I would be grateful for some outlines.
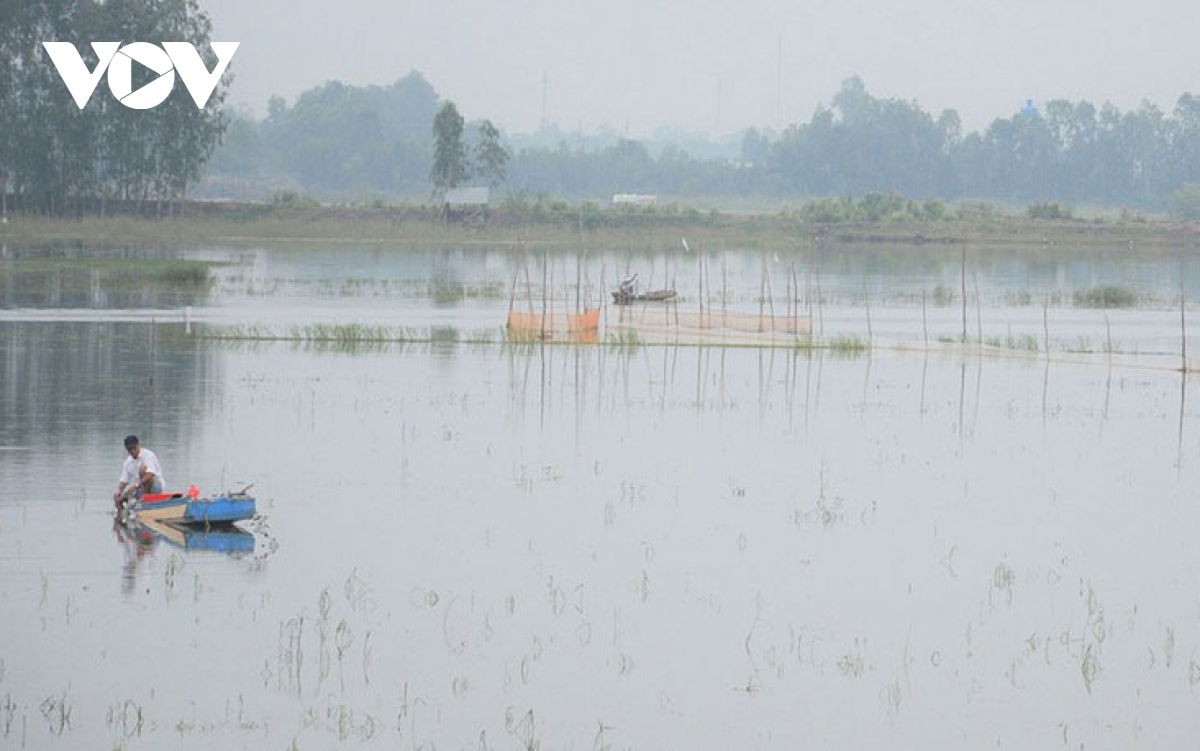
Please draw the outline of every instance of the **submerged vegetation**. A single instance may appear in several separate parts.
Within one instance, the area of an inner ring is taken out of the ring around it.
[[[1135,307],[1139,301],[1137,293],[1128,287],[1117,285],[1104,285],[1076,291],[1073,297],[1074,303],[1077,307],[1107,309]]]
[[[319,323],[280,329],[262,326],[224,325],[197,325],[195,334],[198,338],[206,340],[236,342],[289,342],[316,346],[323,349],[353,351],[375,348],[383,349],[393,345],[424,344],[489,344],[499,340],[502,332],[490,329],[463,330],[452,326],[437,325],[424,328],[368,325],[358,323],[328,324]]]
[[[59,288],[72,287],[121,290],[149,285],[197,291],[206,289],[213,283],[212,270],[219,262],[177,258],[118,257],[110,256],[91,257],[61,253],[48,253],[23,257],[19,261],[7,262],[0,258],[0,281],[8,280],[18,284],[35,286],[51,284]]]

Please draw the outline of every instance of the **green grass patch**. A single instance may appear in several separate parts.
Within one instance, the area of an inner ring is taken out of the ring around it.
[[[854,335],[839,334],[827,340],[826,347],[835,354],[846,356],[855,356],[863,354],[870,348],[870,344],[865,338]]]
[[[1036,336],[1029,334],[1023,334],[1015,336],[1011,334],[1005,337],[990,337],[985,339],[985,345],[994,348],[1030,352],[1036,352],[1040,351],[1040,344]]]
[[[1118,285],[1103,285],[1087,289],[1076,291],[1073,297],[1075,307],[1104,309],[1125,308],[1132,308],[1138,304],[1139,298],[1135,291],[1127,287]]]

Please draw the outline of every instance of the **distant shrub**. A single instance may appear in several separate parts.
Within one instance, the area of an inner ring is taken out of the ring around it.
[[[798,212],[800,217],[807,222],[832,224],[850,220],[850,211],[845,201],[836,199],[822,199],[805,204]]]
[[[1026,214],[1030,219],[1041,219],[1054,220],[1069,219],[1073,217],[1073,212],[1071,208],[1060,204],[1057,202],[1037,202],[1027,207]]]
[[[1200,220],[1200,184],[1192,183],[1185,183],[1181,188],[1170,196],[1168,200],[1171,216],[1179,220],[1190,221]]]
[[[956,206],[956,214],[959,219],[966,220],[988,220],[997,218],[1001,213],[995,204],[985,201],[963,201]]]
[[[163,283],[181,286],[203,287],[210,284],[210,268],[208,263],[196,261],[180,260],[166,262],[159,266],[153,267],[153,276]]]
[[[944,307],[953,303],[956,299],[956,295],[953,289],[939,283],[932,292],[931,297],[932,302],[935,306]]]
[[[310,208],[319,205],[318,201],[310,196],[305,195],[293,189],[282,189],[275,192],[271,199],[271,204],[276,207],[283,208]]]
[[[1077,307],[1109,309],[1114,308],[1127,308],[1134,307],[1138,300],[1136,293],[1127,287],[1116,285],[1104,285],[1088,289],[1076,291],[1074,295],[1074,302]]]
[[[947,205],[940,200],[936,199],[927,199],[922,206],[922,215],[925,220],[932,221],[943,221],[948,219],[950,214]]]

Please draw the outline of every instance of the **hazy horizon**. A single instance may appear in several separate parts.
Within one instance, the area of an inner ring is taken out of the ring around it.
[[[467,0],[438,4],[353,0],[335,9],[313,0],[262,0],[252,4],[223,0],[200,0],[214,22],[214,40],[239,42],[230,102],[262,115],[272,94],[293,102],[299,93],[333,79],[356,85],[387,84],[417,70],[468,119],[489,118],[507,132],[534,132],[546,123],[568,131],[594,132],[606,128],[640,138],[667,127],[717,137],[753,127],[778,129],[809,120],[817,105],[829,104],[845,79],[859,75],[873,96],[913,101],[935,116],[945,109],[957,110],[967,131],[981,130],[997,117],[1009,117],[1031,99],[1038,107],[1055,98],[1136,109],[1144,99],[1170,113],[1180,95],[1195,89],[1190,19],[1198,15],[1180,0],[1151,0],[1138,4],[1014,1],[1001,6],[980,0],[929,0],[903,7],[874,0],[751,0],[745,3],[621,1],[598,3],[516,0],[504,4]]]

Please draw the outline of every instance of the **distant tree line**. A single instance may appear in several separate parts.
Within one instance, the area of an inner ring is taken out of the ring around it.
[[[356,87],[333,81],[303,92],[290,107],[281,97],[271,97],[266,117],[260,120],[244,115],[234,115],[220,147],[215,152],[206,172],[219,194],[242,198],[256,197],[256,193],[282,188],[299,189],[320,197],[361,196],[366,194],[415,195],[427,192],[433,142],[430,129],[439,104],[436,92],[420,74],[414,73],[387,86]]]
[[[49,41],[72,42],[90,71],[99,63],[90,41],[150,42],[188,41],[194,45],[210,71],[217,61],[210,47],[212,23],[194,0],[110,0],[103,2],[80,0],[0,0],[0,196],[4,209],[57,213],[101,212],[111,203],[155,204],[182,197],[196,181],[226,125],[222,105],[228,90],[223,80],[201,110],[178,79],[168,99],[152,109],[140,110],[125,107],[110,93],[103,77],[85,108],[79,109],[41,43]],[[133,90],[153,79],[153,72],[134,70]]]
[[[983,132],[963,135],[957,113],[948,109],[935,119],[913,103],[872,97],[857,77],[845,82],[829,108],[820,107],[808,124],[790,127],[773,142],[747,134],[743,153],[771,193],[796,193],[827,196],[889,190],[920,197],[995,199],[1020,203],[1058,201],[1152,208],[1164,208],[1171,196],[1190,183],[1200,182],[1200,98],[1184,93],[1170,115],[1150,103],[1125,113],[1108,103],[1098,108],[1088,102],[1048,101],[1040,111],[1028,109],[995,121]]]
[[[517,195],[604,202],[615,193],[649,193],[673,200],[696,196],[833,197],[900,194],[917,201],[979,199],[1018,204],[1061,202],[1200,213],[1200,97],[1185,93],[1170,114],[1147,102],[1135,111],[1057,100],[998,119],[981,132],[964,134],[959,116],[951,109],[933,117],[914,102],[873,97],[859,78],[848,79],[829,105],[819,107],[809,121],[772,135],[752,128],[744,133],[738,156],[696,159],[680,148],[618,138],[603,146],[508,146],[489,120],[467,127],[452,103],[444,102],[417,72],[388,87],[357,88],[331,82],[303,94],[291,108],[274,99],[266,120],[236,118],[209,168],[210,179],[223,188],[254,175],[322,197],[360,198],[373,194],[415,198],[468,182],[504,186]],[[502,149],[505,157],[490,174],[470,169],[491,150]]]

